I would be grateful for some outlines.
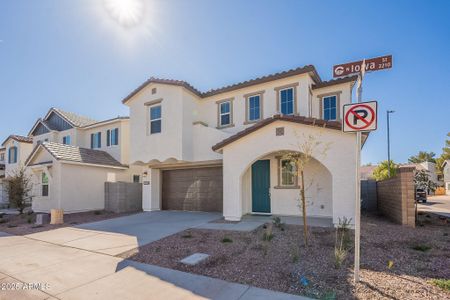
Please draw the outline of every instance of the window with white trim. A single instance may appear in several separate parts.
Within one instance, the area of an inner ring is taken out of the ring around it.
[[[96,149],[101,148],[101,132],[96,132],[98,133],[92,133],[91,136],[91,149]]]
[[[323,97],[323,119],[329,121],[336,120],[337,118],[337,98],[334,94],[333,96],[329,96]]]
[[[5,159],[5,155],[6,154],[2,153],[0,155],[0,160],[2,163]]]
[[[225,101],[220,103],[219,104],[219,126],[221,127],[229,125],[231,125],[232,120],[231,115],[231,101]]]
[[[62,143],[66,145],[70,145],[71,143],[71,136],[69,135],[65,136],[64,136],[62,140]]]
[[[41,181],[41,196],[45,197],[49,195],[49,182],[47,174],[44,172],[42,172]]]
[[[280,110],[281,114],[286,115],[290,115],[294,114],[294,88],[290,87],[292,88],[289,88],[283,89],[279,91]]]
[[[116,146],[118,145],[119,141],[119,130],[118,128],[114,128],[116,129],[107,130],[107,147]]]
[[[286,187],[297,186],[297,178],[296,173],[297,175],[295,163],[287,159],[281,159],[280,162],[280,181],[279,185],[282,186]]]
[[[8,163],[11,164],[17,163],[18,155],[18,148],[15,146],[13,146],[8,149]]]
[[[152,134],[161,133],[162,127],[162,109],[161,105],[156,105],[158,106],[154,106],[150,107],[150,134]]]
[[[256,121],[260,119],[261,119],[261,96],[259,95],[256,95],[248,97],[247,102],[248,100],[248,115],[247,117],[249,122]]]

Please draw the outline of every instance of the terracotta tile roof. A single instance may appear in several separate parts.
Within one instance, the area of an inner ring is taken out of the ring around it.
[[[31,137],[29,137],[18,135],[11,135],[7,137],[2,144],[2,146],[10,139],[16,140],[17,142],[24,143],[32,143],[33,141]]]
[[[90,125],[98,122],[98,121],[88,117],[83,116],[70,112],[64,111],[60,109],[56,108],[52,108],[51,110],[53,110],[58,113],[70,123],[75,127],[82,127]]]
[[[54,158],[61,161],[74,162],[83,164],[100,165],[105,166],[120,167],[127,168],[116,160],[108,153],[104,151],[82,148],[75,146],[62,144],[58,143],[48,142],[43,142],[42,144],[38,145],[28,159],[25,165],[27,165],[38,148],[41,147],[45,148]]]
[[[357,80],[358,76],[356,75],[351,75],[353,76],[349,76],[331,80],[327,81],[318,82],[318,83],[312,85],[312,89],[317,89],[334,85],[350,82],[353,82]]]
[[[223,93],[243,88],[254,85],[268,82],[289,77],[292,76],[301,74],[310,73],[314,80],[319,83],[321,80],[314,66],[312,65],[305,65],[307,66],[300,67],[293,69],[260,77],[219,88],[210,90],[205,92],[201,92],[185,81],[168,79],[164,79],[152,77],[146,81],[133,91],[121,101],[125,103],[150,83],[157,83],[181,86],[189,90],[201,98],[204,98]]]
[[[336,121],[327,121],[320,119],[303,117],[299,116],[275,115],[258,122],[254,125],[243,130],[216,144],[212,148],[213,151],[216,151],[233,142],[259,129],[276,121],[284,121],[314,126],[318,126],[330,129],[342,131],[341,123]]]

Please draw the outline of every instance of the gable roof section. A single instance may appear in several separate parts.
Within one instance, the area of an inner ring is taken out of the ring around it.
[[[251,133],[256,131],[263,127],[272,123],[276,121],[285,121],[299,124],[303,124],[312,126],[316,126],[341,131],[342,127],[340,122],[334,121],[327,121],[320,119],[303,117],[301,116],[274,115],[259,122],[254,125],[243,130],[216,144],[212,148],[213,151],[216,151],[246,136]]]
[[[36,147],[30,155],[25,164],[28,165],[38,150],[42,148],[49,152],[56,160],[64,162],[69,162],[82,164],[89,165],[94,165],[111,167],[120,168],[127,168],[127,166],[123,165],[112,157],[110,154],[104,151],[90,149],[69,145],[62,144],[58,143],[48,142],[43,142]]]
[[[39,126],[42,126],[48,130],[48,132],[52,131],[53,130],[48,122],[44,121],[40,118],[35,122],[35,123],[31,129],[28,134],[28,136],[34,135],[34,132],[38,130]]]
[[[344,83],[353,82],[353,83],[357,80],[358,76],[356,75],[351,75],[353,76],[342,77],[340,78],[327,81],[324,81],[313,84],[312,87],[313,90],[330,86]]]
[[[315,68],[313,65],[305,65],[307,66],[300,67],[293,69],[260,77],[215,89],[210,90],[205,92],[201,92],[185,81],[176,80],[168,79],[163,79],[152,77],[146,81],[128,95],[122,101],[123,104],[127,103],[132,97],[138,93],[148,85],[152,83],[166,84],[179,86],[183,87],[187,89],[199,97],[204,98],[223,93],[247,87],[280,79],[286,78],[292,76],[309,73],[316,83],[320,83],[322,81]]]
[[[88,117],[83,116],[70,112],[64,111],[60,109],[56,108],[51,108],[47,114],[44,119],[44,121],[47,121],[51,114],[55,113],[62,118],[67,122],[74,127],[82,127],[90,125],[98,122],[98,121]],[[55,131],[57,129],[51,128]]]
[[[7,137],[2,144],[2,146],[4,146],[6,142],[10,139],[12,139],[20,143],[31,143],[33,142],[32,138],[18,135],[11,135]]]

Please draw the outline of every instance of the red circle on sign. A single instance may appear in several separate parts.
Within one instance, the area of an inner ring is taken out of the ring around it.
[[[348,126],[353,129],[356,130],[360,130],[364,129],[368,127],[372,124],[375,119],[375,113],[373,109],[369,106],[364,104],[354,105],[346,114],[345,117],[345,121],[347,125]],[[371,114],[372,115],[371,120],[366,122],[366,121],[353,112],[357,107],[363,107],[367,109]],[[367,125],[360,127],[358,127],[354,126],[349,123],[348,118],[348,117],[350,113],[351,113],[357,117]]]

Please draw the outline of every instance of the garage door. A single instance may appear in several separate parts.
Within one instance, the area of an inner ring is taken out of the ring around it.
[[[222,167],[210,167],[208,168],[198,168],[174,170],[168,170],[162,171],[162,209],[167,210],[205,211],[214,211],[221,212],[223,203],[222,174]]]

